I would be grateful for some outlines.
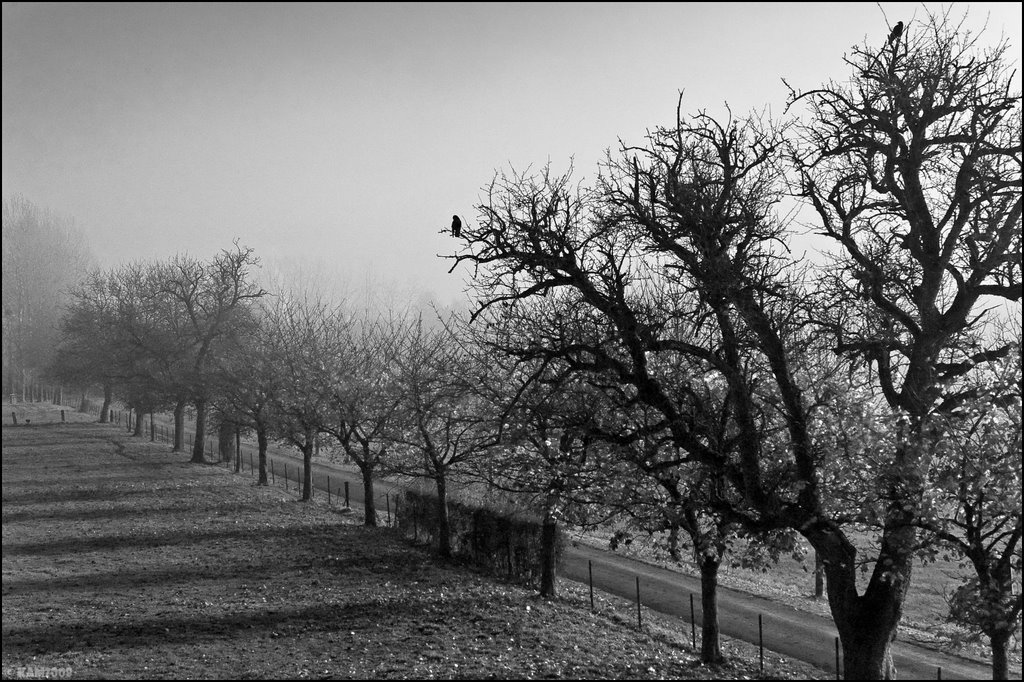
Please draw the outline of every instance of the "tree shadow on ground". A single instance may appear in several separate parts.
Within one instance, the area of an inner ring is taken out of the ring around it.
[[[412,622],[427,630],[436,630],[440,639],[444,635],[442,625],[451,614],[479,606],[475,600],[429,598],[388,602],[377,599],[352,603],[343,601],[340,596],[338,602],[300,608],[275,608],[275,604],[260,610],[217,615],[205,611],[190,617],[172,615],[141,619],[129,618],[121,622],[86,620],[56,625],[42,624],[25,627],[6,626],[2,629],[5,654],[46,654],[59,653],[90,647],[142,647],[158,642],[162,644],[187,644],[215,637],[230,638],[242,633],[247,636],[296,634],[301,631],[344,632],[347,636],[379,638],[381,626],[399,620]]]
[[[62,539],[51,541],[3,544],[3,552],[6,557],[25,556],[53,556],[100,551],[126,551],[176,545],[199,546],[205,543],[228,540],[249,541],[256,539],[265,541],[277,538],[294,538],[298,534],[323,529],[322,525],[293,525],[279,528],[243,528],[227,530],[196,529],[176,530],[145,534],[136,533],[119,535],[105,535],[86,538]]]
[[[3,523],[15,523],[29,521],[42,520],[61,521],[59,520],[75,521],[111,519],[123,519],[132,517],[145,518],[151,518],[155,515],[166,514],[180,516],[195,510],[187,505],[173,505],[155,506],[139,509],[128,506],[115,506],[103,509],[77,509],[50,511],[45,509],[37,511],[26,510],[7,513],[3,512],[2,519]],[[110,497],[110,501],[116,501],[120,495]],[[30,505],[19,505],[23,508]]]

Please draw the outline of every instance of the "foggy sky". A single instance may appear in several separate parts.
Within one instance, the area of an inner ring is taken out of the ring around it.
[[[560,171],[574,158],[579,177],[593,177],[597,160],[619,140],[640,144],[646,130],[672,121],[680,89],[684,110],[722,113],[725,101],[739,115],[764,106],[781,115],[787,93],[781,78],[802,89],[849,75],[841,58],[855,43],[883,41],[889,29],[876,3],[654,4],[256,4],[3,3],[2,188],[4,199],[18,192],[37,204],[73,218],[105,265],[187,252],[205,259],[238,239],[271,264],[309,265],[358,281],[390,281],[449,300],[459,295],[464,279],[435,254],[450,253],[456,242],[441,233],[455,212],[474,222],[482,191],[497,169],[539,167],[549,160]],[[989,44],[1005,29],[1020,64],[1021,3],[968,3],[971,25],[981,25],[990,11]],[[918,3],[881,3],[890,24],[925,14]]]

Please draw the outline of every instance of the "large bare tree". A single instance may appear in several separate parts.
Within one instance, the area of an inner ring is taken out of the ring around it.
[[[987,47],[946,12],[909,25],[896,41],[876,40],[855,49],[847,59],[851,79],[792,95],[793,106],[806,105],[809,116],[792,155],[799,173],[799,193],[814,207],[820,229],[838,248],[827,296],[832,305],[819,307],[818,320],[832,331],[837,352],[871,367],[877,390],[893,412],[905,417],[879,483],[887,500],[878,560],[866,590],[858,595],[852,575],[857,551],[850,545],[825,565],[833,614],[844,643],[847,674],[858,678],[893,675],[889,651],[910,582],[918,520],[945,415],[972,397],[958,388],[962,377],[1011,352],[1011,344],[987,341],[984,329],[999,301],[1021,300],[1021,99],[1013,84],[1006,42]]]

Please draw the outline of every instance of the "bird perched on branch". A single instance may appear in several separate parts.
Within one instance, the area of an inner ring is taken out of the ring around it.
[[[460,219],[458,215],[453,215],[453,218],[451,226],[452,236],[458,238],[460,235],[462,224]]]
[[[888,39],[888,43],[891,44],[899,39],[903,31],[904,26],[902,21],[899,21],[892,29],[889,35]]]

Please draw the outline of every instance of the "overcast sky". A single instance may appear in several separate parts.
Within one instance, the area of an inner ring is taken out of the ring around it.
[[[646,129],[672,121],[679,90],[685,90],[684,109],[720,111],[726,101],[738,114],[766,106],[781,114],[787,93],[779,78],[806,89],[831,78],[846,79],[842,56],[854,43],[884,41],[888,23],[924,16],[920,3],[886,3],[314,4],[4,3],[3,10],[2,192],[5,199],[17,194],[75,220],[105,267],[136,258],[166,258],[182,251],[206,259],[238,238],[271,265],[290,264],[330,270],[355,282],[382,281],[433,294],[444,304],[461,295],[464,280],[435,254],[451,252],[454,240],[439,233],[457,212],[473,222],[483,187],[498,169],[551,163],[563,170],[572,156],[579,174],[592,178],[598,158],[619,139],[640,143]],[[1021,3],[965,3],[971,25],[989,20],[989,43],[1005,31],[1020,65]]]

